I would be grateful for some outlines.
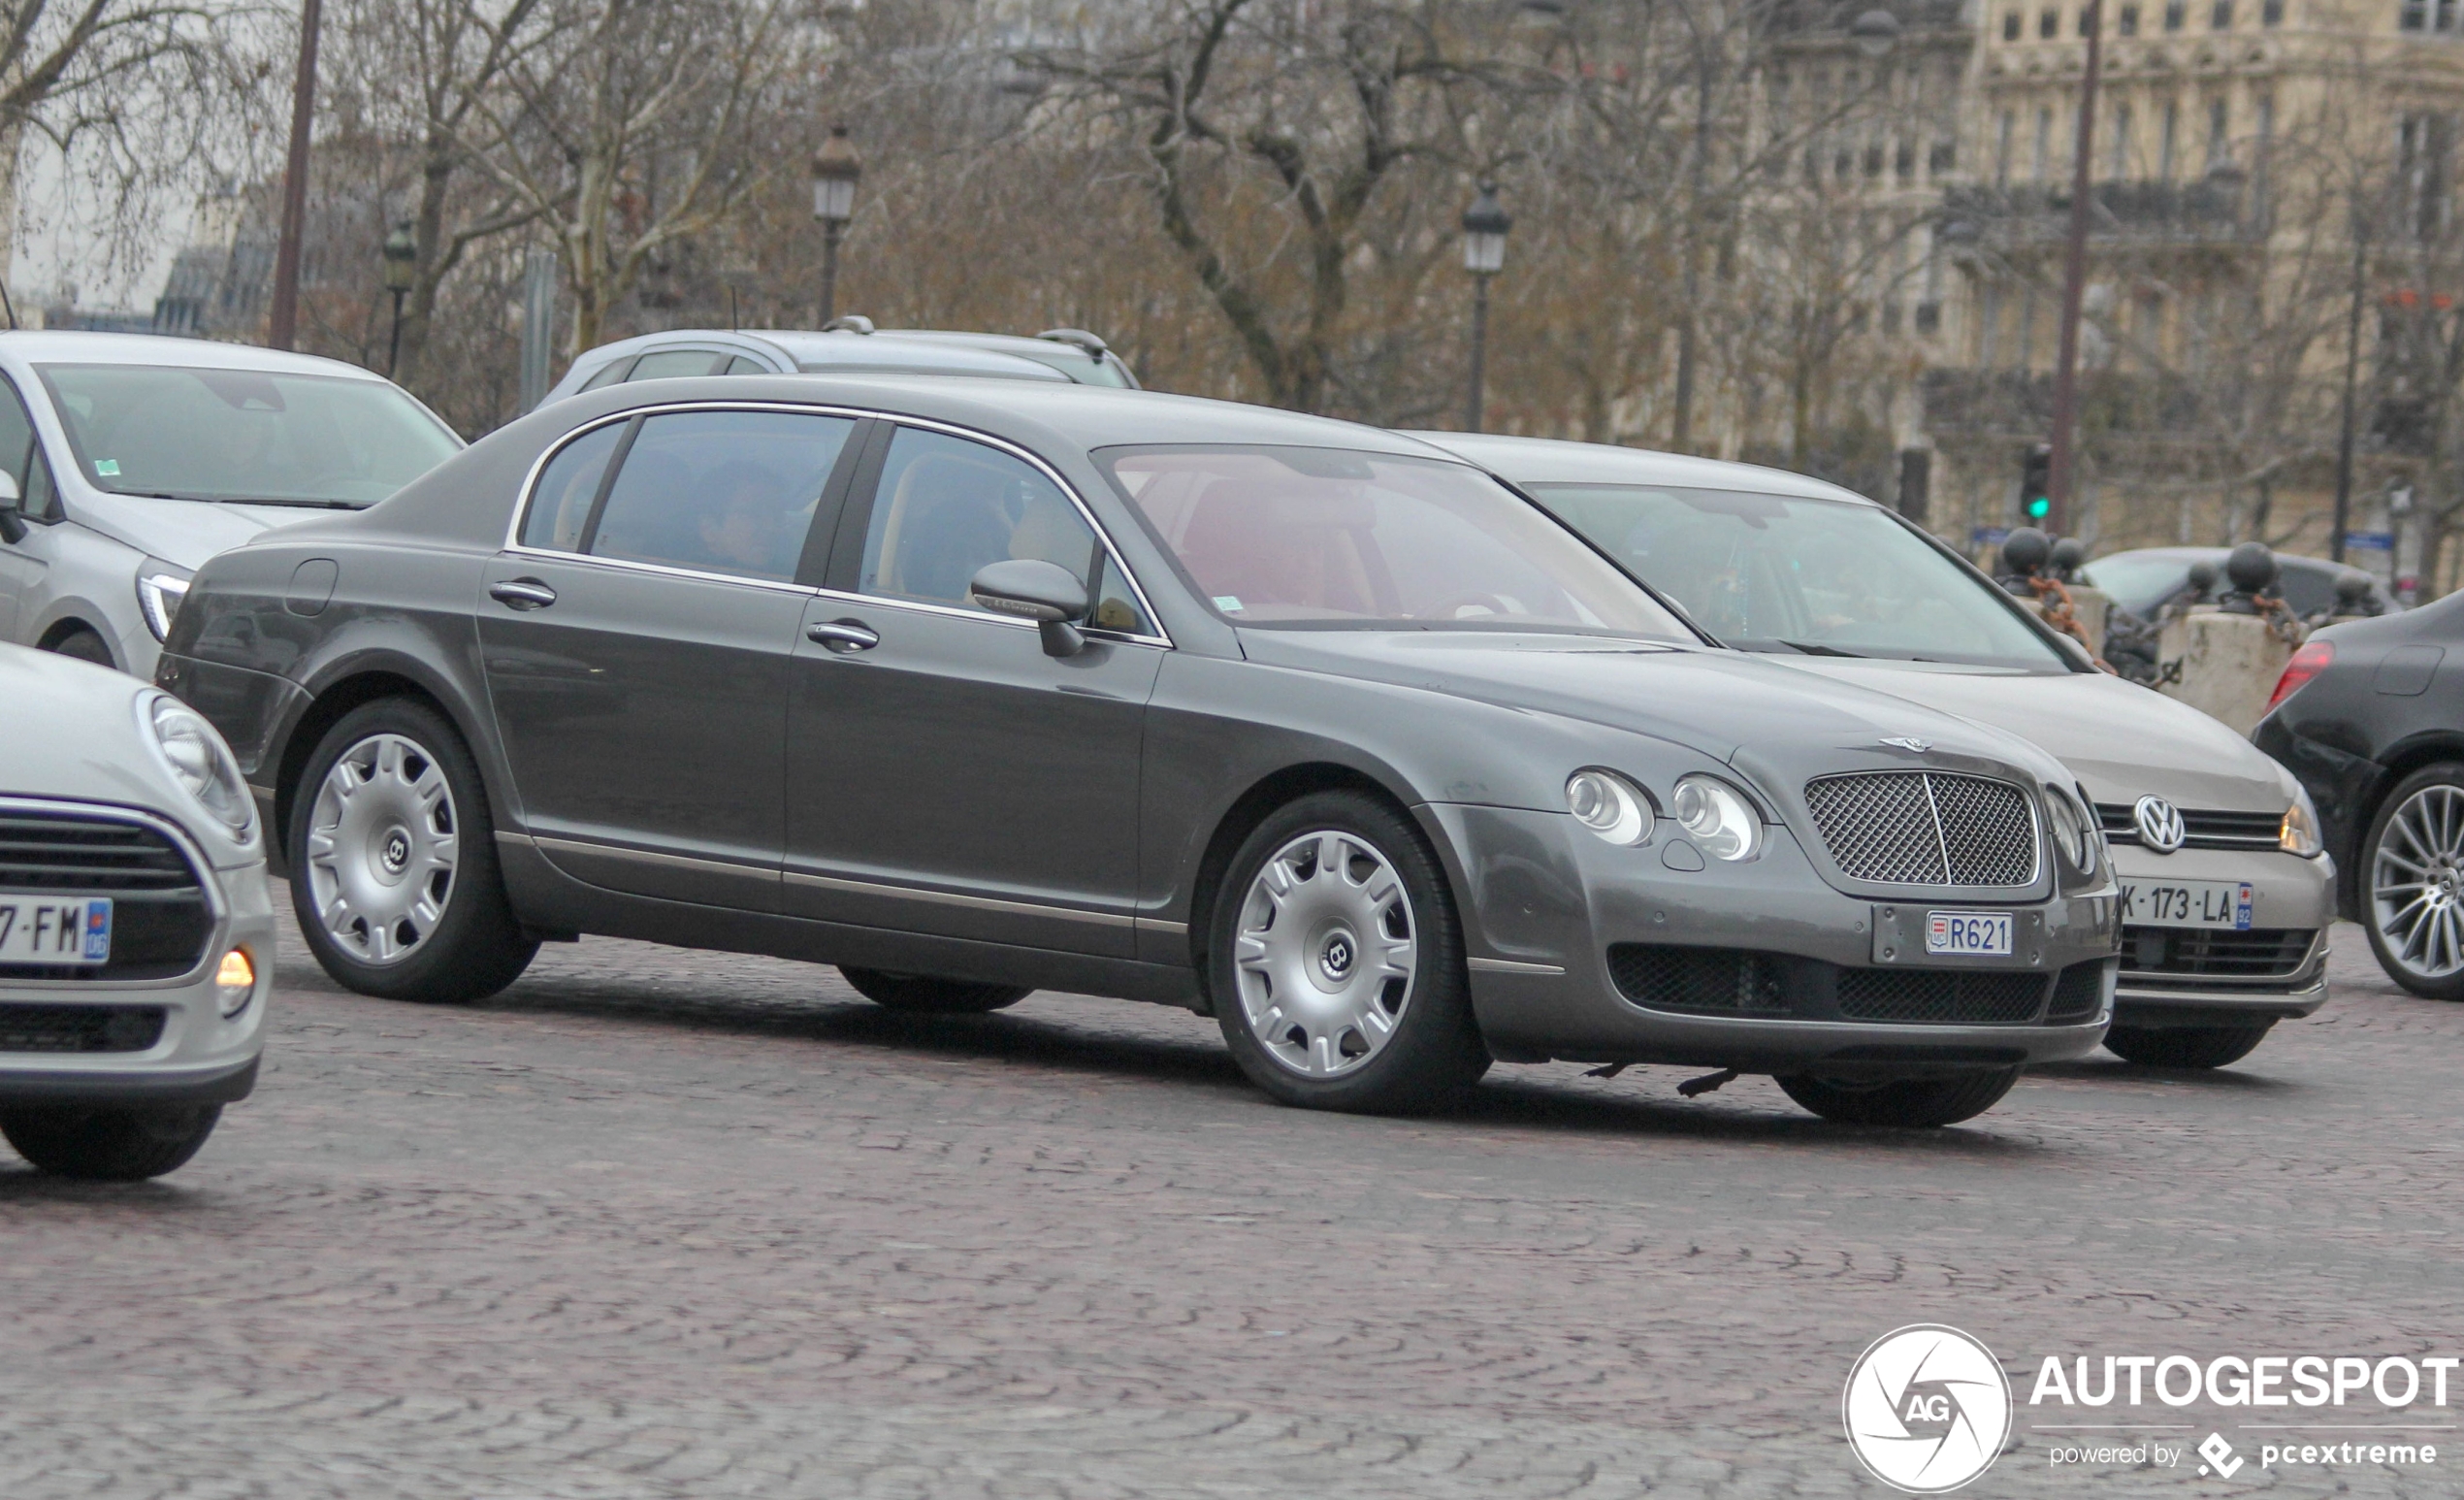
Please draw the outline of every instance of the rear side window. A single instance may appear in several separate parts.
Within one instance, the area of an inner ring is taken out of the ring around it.
[[[659,351],[645,354],[637,360],[627,377],[628,381],[710,375],[723,357],[705,349]]]
[[[525,546],[578,552],[591,510],[598,498],[610,457],[619,445],[628,424],[619,421],[595,429],[564,446],[541,473],[519,538]]]
[[[765,375],[773,373],[765,365],[738,355],[729,361],[722,374],[729,375]]]
[[[629,367],[628,360],[620,358],[605,364],[579,388],[586,391],[616,383],[622,379]]]
[[[1041,472],[1013,455],[973,440],[904,427],[893,438],[875,493],[858,587],[861,593],[972,609],[968,587],[976,571],[995,561],[1031,558],[1054,562],[1081,579],[1090,579],[1101,554],[1093,532],[1065,494]]]
[[[783,581],[794,577],[820,501],[856,423],[850,418],[770,411],[692,411],[644,418],[581,539],[591,555]]]

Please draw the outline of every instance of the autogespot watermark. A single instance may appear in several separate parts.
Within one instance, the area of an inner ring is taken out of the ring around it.
[[[2419,1469],[2437,1466],[2458,1424],[2450,1419],[2448,1376],[2464,1366],[2464,1357],[2256,1354],[2199,1357],[2184,1354],[2042,1356],[2024,1407],[2016,1398],[2000,1362],[1977,1338],[1943,1324],[1918,1324],[1894,1330],[1866,1349],[1852,1367],[1843,1397],[1843,1422],[1852,1451],[1873,1477],[1906,1493],[1939,1494],[1964,1487],[1990,1469],[2019,1427],[2025,1433],[2015,1450],[2041,1446],[2052,1468],[2147,1471],[2252,1481],[2287,1470]],[[2194,1448],[2189,1435],[2210,1428]]]

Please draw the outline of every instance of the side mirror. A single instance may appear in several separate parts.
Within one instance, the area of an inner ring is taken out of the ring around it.
[[[1072,657],[1084,649],[1085,639],[1074,624],[1085,617],[1089,606],[1084,581],[1054,563],[1036,559],[1016,559],[989,564],[975,574],[969,586],[973,602],[987,610],[1037,622],[1045,653],[1057,658]]]
[[[13,545],[22,540],[27,534],[28,529],[21,512],[21,492],[14,477],[5,471],[0,471],[0,540]]]

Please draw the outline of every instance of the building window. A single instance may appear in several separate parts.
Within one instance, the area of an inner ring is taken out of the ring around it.
[[[2015,120],[2014,112],[2006,110],[1999,114],[1996,130],[1994,179],[1996,187],[2007,186],[2010,175]]]
[[[1932,175],[1947,174],[1957,169],[1957,154],[1955,142],[1940,139],[1929,147],[1927,171]]]
[[[2177,32],[2182,30],[2186,22],[2187,9],[2187,0],[2167,0],[2164,16],[2164,30],[2168,32]]]
[[[2402,0],[2399,21],[2400,30],[2411,32],[2426,31],[2429,9],[2427,0]]]
[[[2138,35],[2140,11],[2136,4],[2121,6],[2118,15],[2118,34],[2126,37]]]
[[[2050,108],[2041,107],[2037,112],[2032,169],[2032,179],[2038,182],[2047,181],[2053,126],[2053,114]]]
[[[2211,30],[2224,30],[2231,28],[2233,17],[2233,9],[2232,0],[2214,0],[2211,12]]]
[[[2038,34],[2041,39],[2053,39],[2059,35],[2059,14],[2058,10],[2048,8],[2040,12],[2038,23]]]
[[[2263,26],[2272,28],[2281,25],[2285,12],[2284,0],[2262,0],[2261,13],[2261,21]]]
[[[1897,178],[1903,180],[1913,179],[1916,169],[1917,154],[1914,143],[1902,141],[1897,147],[1895,156],[1895,171]]]
[[[2222,99],[2210,102],[2205,161],[2206,169],[2213,170],[2229,159],[2228,121],[2227,105]]]
[[[2174,176],[2179,118],[2179,103],[2169,101],[2165,106],[2161,130],[2157,179],[2170,182]]]
[[[2006,13],[2003,18],[2002,36],[2005,42],[2015,42],[2021,39],[2023,28],[2023,18],[2020,13],[2014,10]]]
[[[2457,7],[2456,0],[2439,0],[2433,28],[2443,33],[2452,32],[2457,29]]]
[[[2448,221],[2453,149],[2456,132],[2454,116],[2440,114],[2412,114],[2401,117],[2398,132],[2398,182],[2405,195],[2405,223],[2415,236],[2427,241],[2443,233]]]
[[[2124,105],[2115,109],[2108,178],[2119,182],[2125,179],[2133,113],[2128,105]]]

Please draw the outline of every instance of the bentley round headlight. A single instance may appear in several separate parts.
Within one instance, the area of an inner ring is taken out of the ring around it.
[[[1605,840],[1621,845],[1647,844],[1657,814],[1647,796],[1621,775],[1598,768],[1586,768],[1572,775],[1565,787],[1569,808],[1578,823]]]
[[[173,780],[235,841],[247,843],[253,832],[253,799],[220,735],[207,721],[171,697],[155,696],[145,718]]]
[[[2046,786],[2044,799],[2052,832],[2062,855],[2077,871],[2092,875],[2097,865],[2097,835],[2081,803],[2069,793],[2059,787]]]
[[[1713,777],[1695,773],[1678,780],[1672,791],[1672,810],[1675,818],[1703,851],[1721,860],[1734,862],[1751,859],[1759,850],[1763,824],[1753,806],[1739,791]]]
[[[2318,816],[2306,791],[2296,789],[2294,796],[2295,799],[2288,807],[2280,825],[2280,849],[2303,857],[2315,857],[2323,851],[2323,842],[2320,835]]]

